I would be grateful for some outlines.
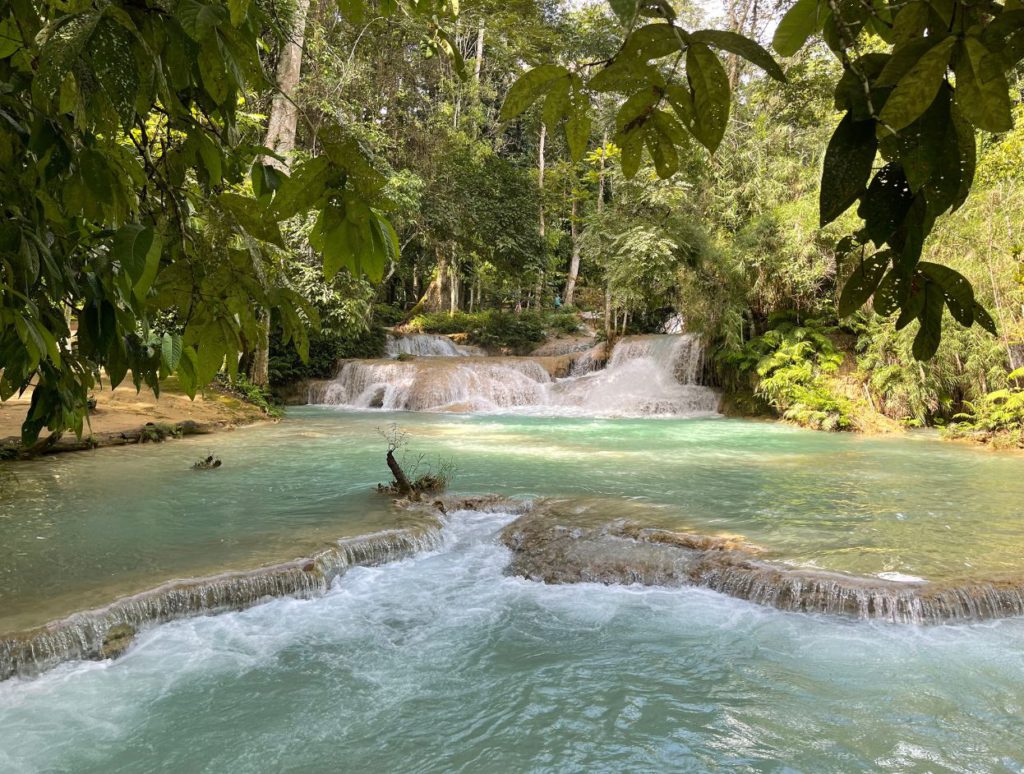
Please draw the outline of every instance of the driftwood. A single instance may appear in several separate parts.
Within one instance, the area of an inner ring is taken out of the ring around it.
[[[412,484],[393,455],[393,449],[389,449],[387,453],[387,464],[395,479],[394,487],[399,494],[408,497],[415,497],[416,493]]]

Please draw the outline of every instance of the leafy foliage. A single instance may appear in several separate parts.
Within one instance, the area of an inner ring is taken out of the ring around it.
[[[103,376],[114,386],[127,376],[158,391],[160,380],[173,373],[191,396],[223,367],[234,376],[240,353],[266,340],[261,308],[277,309],[283,334],[304,358],[309,348],[305,325],[316,313],[279,278],[280,222],[311,210],[317,211],[317,228],[309,239],[321,251],[328,276],[343,268],[375,278],[398,252],[394,231],[382,215],[384,179],[357,140],[328,127],[320,133],[320,155],[297,164],[290,177],[265,164],[269,156],[247,123],[243,100],[269,86],[259,49],[268,49],[276,29],[274,16],[259,2],[184,0],[174,3],[84,2],[72,3],[12,1],[0,5],[0,180],[0,366],[0,400],[32,388],[31,406],[21,435],[30,444],[44,428],[82,432],[88,390]],[[453,10],[449,2],[413,0],[380,8],[418,18],[430,45],[452,54],[438,21]],[[159,334],[153,323],[160,315],[172,315],[177,325]],[[361,14],[362,2],[345,2],[344,13]]]
[[[847,315],[876,293],[876,309],[887,315],[900,310],[899,326],[920,322],[913,355],[922,361],[933,357],[942,335],[943,307],[962,325],[996,331],[992,316],[975,300],[973,286],[954,270],[921,262],[922,248],[938,217],[963,205],[972,185],[977,157],[975,130],[1005,132],[1012,128],[1010,87],[1006,76],[1024,56],[1020,40],[1024,11],[1015,3],[981,5],[953,0],[941,5],[920,0],[867,4],[849,0],[798,0],[780,20],[773,43],[779,55],[793,56],[818,32],[844,69],[835,86],[835,108],[845,113],[830,141],[823,170],[820,203],[821,225],[828,225],[855,204],[863,225],[843,241],[842,253],[857,257],[857,267],[849,277],[839,307]],[[627,179],[637,175],[645,147],[660,178],[674,175],[692,137],[713,153],[721,144],[730,111],[730,81],[713,48],[743,56],[778,80],[785,80],[781,69],[757,43],[736,34],[682,28],[670,3],[625,0],[611,4],[624,29],[620,49],[608,60],[572,67],[544,64],[525,74],[510,91],[502,115],[510,120],[543,96],[546,123],[557,123],[570,105],[587,105],[586,94],[619,93],[625,98],[617,107],[615,144],[621,149],[621,167]],[[876,172],[874,162],[879,153],[884,163]]]
[[[979,436],[998,445],[1024,447],[1024,390],[1019,385],[989,392],[977,402],[965,404],[967,411],[954,416],[955,424],[949,428],[948,433],[951,437],[964,437]],[[1018,385],[1024,378],[1024,367],[1008,374],[1007,380]]]
[[[785,419],[817,429],[830,430],[851,430],[853,410],[849,401],[839,395],[827,382],[828,377],[837,371],[843,358],[828,336],[834,330],[823,326],[820,321],[810,320],[802,324],[789,320],[781,320],[762,335],[752,339],[740,350],[725,356],[727,366],[747,375],[753,380],[754,394],[766,402]]]

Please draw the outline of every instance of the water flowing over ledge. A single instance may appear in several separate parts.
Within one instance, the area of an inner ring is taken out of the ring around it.
[[[787,567],[758,558],[762,550],[737,538],[702,535],[647,528],[622,519],[597,524],[581,519],[579,508],[560,510],[558,504],[548,504],[516,520],[502,531],[502,541],[514,552],[508,573],[553,584],[587,582],[675,587],[696,586],[785,611],[831,614],[906,624],[934,624],[975,621],[1024,615],[1024,578],[932,583],[922,581],[906,582]]]
[[[660,416],[687,417],[716,415],[721,400],[717,392],[702,384],[703,352],[699,337],[690,334],[625,336],[615,344],[604,368],[604,350],[571,341],[568,352],[557,354],[554,347],[530,357],[466,357],[445,337],[410,336],[392,340],[388,347],[429,352],[428,356],[398,361],[391,359],[346,362],[334,380],[312,386],[309,395],[309,403],[350,408],[437,412],[485,412],[506,411],[531,414],[607,417],[637,417]]]
[[[333,580],[355,566],[374,566],[404,559],[421,552],[436,549],[441,543],[445,511],[469,509],[511,512],[526,506],[499,498],[440,499],[429,506],[402,504],[423,514],[424,524],[341,539],[336,544],[309,557],[245,572],[230,572],[208,578],[173,581],[141,593],[122,598],[107,606],[74,614],[31,631],[15,634],[0,640],[0,681],[16,676],[32,676],[68,660],[114,658],[127,648],[140,628],[186,617],[246,609],[274,597],[312,598],[325,593]]]

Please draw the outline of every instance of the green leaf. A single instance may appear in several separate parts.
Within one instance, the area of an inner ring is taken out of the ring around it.
[[[502,106],[499,116],[499,121],[508,121],[514,119],[528,108],[551,88],[557,80],[568,75],[566,68],[556,65],[546,64],[535,68],[522,75],[513,85],[509,91]]]
[[[912,349],[915,359],[922,361],[930,360],[934,356],[941,340],[941,325],[944,302],[943,296],[940,290],[929,282],[923,290],[924,298],[923,308],[919,316],[920,328],[914,340]]]
[[[623,174],[626,179],[632,179],[638,171],[642,160],[643,142],[643,134],[642,130],[637,129],[616,137],[616,142],[620,147],[622,152],[621,163]]]
[[[798,0],[795,4],[789,9],[780,21],[774,34],[772,44],[776,52],[781,56],[786,57],[793,56],[806,42],[809,37],[818,28],[818,0]]]
[[[230,21],[233,26],[237,27],[243,23],[248,13],[251,2],[251,0],[227,0],[230,16]]]
[[[928,3],[923,0],[912,0],[896,13],[893,23],[893,41],[898,47],[912,39],[923,35],[927,25],[929,13]]]
[[[293,170],[291,175],[284,178],[274,197],[272,204],[273,213],[278,220],[284,220],[307,210],[321,200],[325,193],[333,173],[330,160],[321,154],[297,165]]]
[[[692,44],[688,49],[686,59],[687,77],[693,93],[694,101],[694,120],[692,130],[699,141],[713,153],[721,142],[729,118],[730,89],[727,73],[718,58],[706,45]]]
[[[899,331],[906,327],[911,322],[920,316],[924,306],[926,295],[923,287],[913,291],[905,301],[900,314],[895,324],[895,329]]]
[[[559,124],[569,108],[570,80],[568,75],[552,82],[542,108],[542,119],[547,128],[548,132],[554,134],[557,130]]]
[[[623,132],[641,126],[650,113],[653,107],[662,98],[659,90],[648,87],[630,96],[619,110],[616,116],[616,131]]]
[[[887,268],[890,264],[891,252],[887,250],[882,250],[859,262],[854,270],[846,281],[841,294],[838,306],[838,313],[841,318],[851,315],[867,302],[878,286]]]
[[[17,23],[11,16],[0,20],[0,59],[4,59],[9,57],[22,48],[24,44]]]
[[[228,73],[223,55],[215,40],[211,40],[200,46],[198,58],[198,64],[203,86],[218,106],[225,103],[231,93],[231,84],[228,77]]]
[[[197,0],[180,0],[177,7],[176,16],[181,26],[189,37],[198,42],[202,41],[219,26],[229,19],[229,15],[223,6],[204,3]]]
[[[975,300],[973,288],[968,280],[960,273],[948,267],[938,264],[923,261],[918,264],[919,270],[940,288],[946,303],[953,317],[962,325],[968,327],[973,324]]]
[[[601,92],[617,91],[622,92],[629,92],[645,86],[654,86],[663,88],[665,84],[665,79],[657,69],[651,65],[632,58],[618,58],[593,76],[588,83],[590,89]]]
[[[175,371],[182,358],[183,346],[183,341],[181,336],[177,334],[165,333],[161,339],[160,356],[161,354],[161,363],[165,374],[169,375]]]
[[[950,36],[927,51],[909,71],[898,82],[882,108],[879,119],[893,129],[898,130],[907,126],[917,119],[932,104],[944,80],[949,61],[956,39]]]
[[[255,199],[229,192],[218,195],[215,200],[222,209],[230,214],[235,223],[255,238],[275,245],[283,249],[285,244],[276,220],[269,216],[264,207]]]
[[[694,120],[694,116],[693,95],[688,85],[673,83],[667,86],[665,90],[666,96],[669,102],[682,124],[692,131]]]
[[[740,56],[762,69],[771,77],[780,82],[786,82],[785,75],[781,68],[768,51],[754,41],[735,32],[719,30],[700,30],[690,34],[690,42],[707,44]]]
[[[337,6],[343,17],[353,24],[362,24],[365,17],[365,0],[337,0]]]
[[[686,41],[686,32],[671,24],[661,23],[653,23],[641,27],[635,30],[629,35],[624,43],[619,56],[624,57],[635,57],[643,61],[660,58],[681,51],[681,40]]]
[[[637,15],[638,0],[608,0],[613,12],[624,27],[628,27]]]
[[[575,73],[572,77],[573,90],[570,102],[569,113],[565,128],[567,144],[572,160],[577,162],[583,159],[590,136],[592,123],[590,112],[590,98],[583,89],[582,81]]]
[[[977,38],[967,37],[958,51],[955,62],[956,87],[955,100],[966,119],[980,129],[997,133],[1012,130],[1011,102],[1009,95],[1009,86],[1002,69],[1002,64],[998,56],[989,52]]]
[[[973,309],[973,315],[974,321],[987,331],[993,335],[998,335],[997,327],[995,322],[987,310],[979,303],[976,300]]]
[[[675,146],[669,137],[656,130],[649,130],[646,134],[646,142],[658,175],[662,179],[666,179],[672,176],[678,169],[679,163],[678,156]]]
[[[883,316],[889,316],[902,306],[910,294],[911,282],[906,272],[899,268],[894,268],[887,273],[881,281],[874,292],[873,303],[874,311]]]
[[[904,220],[909,211],[914,198],[902,169],[898,163],[891,163],[884,166],[874,177],[866,193],[862,196],[858,214],[865,222],[865,228],[869,237],[876,245],[880,245],[890,239]]]
[[[819,200],[820,225],[824,226],[837,218],[851,206],[865,191],[876,154],[877,144],[874,121],[855,121],[849,112],[838,125],[829,142],[824,159]]]

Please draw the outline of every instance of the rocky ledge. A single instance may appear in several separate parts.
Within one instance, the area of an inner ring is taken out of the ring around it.
[[[580,518],[578,510],[556,504],[541,505],[505,527],[500,538],[512,552],[508,573],[547,583],[635,584],[673,587],[692,586],[710,589],[744,600],[789,611],[833,614],[900,623],[940,623],[978,620],[1024,615],[1024,578],[938,583],[920,582],[908,583],[789,567],[764,560],[761,549],[737,537],[705,535],[650,528],[622,518],[596,523]]]

